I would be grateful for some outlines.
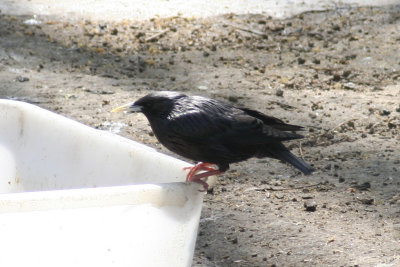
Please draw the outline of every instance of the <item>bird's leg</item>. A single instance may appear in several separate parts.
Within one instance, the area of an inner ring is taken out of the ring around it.
[[[192,167],[185,167],[184,170],[189,169],[191,169],[190,170],[186,178],[187,183],[188,182],[196,182],[202,184],[204,188],[204,191],[207,191],[209,185],[204,181],[200,179],[205,178],[213,175],[217,175],[223,173],[217,169],[210,167],[208,167],[213,165],[215,164],[207,163],[201,163],[201,162]],[[202,173],[197,174],[195,174],[199,172],[200,172]],[[206,171],[205,172],[201,172],[202,171]]]

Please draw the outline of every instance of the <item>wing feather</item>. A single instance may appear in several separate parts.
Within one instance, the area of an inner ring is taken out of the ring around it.
[[[303,137],[297,134],[282,131],[264,123],[264,121],[251,115],[242,109],[239,109],[221,101],[206,99],[199,97],[191,97],[188,102],[182,102],[172,111],[168,121],[168,125],[172,135],[176,134],[180,138],[195,140],[200,143],[203,140],[217,139],[223,143],[232,142],[242,144],[265,144],[270,142],[290,140]],[[283,122],[272,117],[267,117],[271,120],[280,125],[285,125]],[[290,130],[295,129],[299,129],[294,126]]]

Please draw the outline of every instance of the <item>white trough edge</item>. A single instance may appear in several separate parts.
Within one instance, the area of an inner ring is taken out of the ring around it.
[[[45,210],[64,209],[86,208],[104,206],[150,204],[157,207],[168,206],[178,206],[183,207],[190,197],[197,198],[202,188],[201,184],[191,183],[167,183],[163,184],[147,184],[91,188],[29,192],[22,193],[0,194],[0,213],[41,211]]]

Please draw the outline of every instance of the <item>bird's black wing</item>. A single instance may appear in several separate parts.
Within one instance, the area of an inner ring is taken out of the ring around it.
[[[226,132],[231,126],[233,114],[231,110],[226,106],[217,101],[200,97],[190,97],[190,99],[176,103],[174,109],[170,114],[168,118],[168,127],[171,132],[182,137],[189,137],[195,140],[207,139],[210,137]]]
[[[251,115],[243,109],[239,109],[221,101],[214,100],[197,97],[192,97],[189,101],[180,103],[171,114],[168,124],[172,134],[175,134],[181,138],[187,138],[201,142],[201,140],[218,139],[221,143],[232,142],[243,144],[265,144],[269,142],[282,141],[300,138],[303,136],[296,134],[282,131],[272,126],[267,125],[260,119],[256,116]],[[276,119],[275,124],[285,125],[282,121]]]
[[[304,129],[302,128],[304,127],[295,125],[287,124],[281,120],[277,118],[270,116],[269,116],[258,111],[246,108],[239,108],[243,111],[249,115],[256,118],[261,120],[266,125],[268,125],[276,129],[283,131],[298,131]]]

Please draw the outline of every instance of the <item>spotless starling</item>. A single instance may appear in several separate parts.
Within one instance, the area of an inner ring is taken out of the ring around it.
[[[304,137],[294,132],[304,129],[303,127],[284,123],[282,120],[264,114],[258,111],[246,108],[239,108],[222,101],[199,96],[188,96],[182,93],[169,91],[161,91],[146,95],[136,101],[117,108],[112,111],[142,112],[146,116],[155,135],[161,144],[175,153],[198,163],[193,167],[188,167],[189,171],[186,180],[200,183],[207,189],[208,185],[202,178],[223,173],[229,169],[229,164],[246,160],[252,157],[262,158],[269,157],[289,163],[306,175],[311,174],[314,170],[311,166],[291,153],[281,142]]]

